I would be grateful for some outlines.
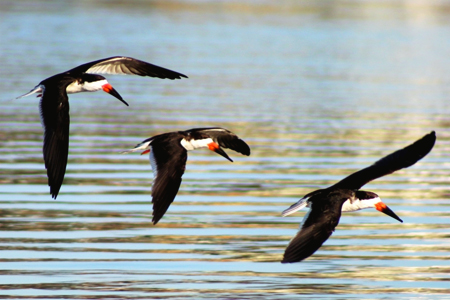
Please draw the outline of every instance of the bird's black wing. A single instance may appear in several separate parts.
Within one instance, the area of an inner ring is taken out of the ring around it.
[[[152,188],[153,218],[152,221],[156,225],[163,216],[176,196],[180,186],[185,169],[187,158],[187,151],[181,145],[179,141],[175,143],[164,135],[161,135],[160,138],[155,138],[151,144],[150,159],[155,176]]]
[[[336,188],[359,189],[367,183],[375,179],[394,172],[400,169],[411,166],[424,157],[430,152],[434,145],[436,140],[436,136],[434,131],[431,132],[412,144],[385,157],[379,160],[372,165],[366,168],[352,174],[330,187],[330,189]]]
[[[290,242],[285,251],[282,263],[289,263],[298,262],[303,260],[310,256],[321,247],[324,242],[330,237],[338,224],[341,214],[342,204],[347,198],[338,191],[329,196],[325,192],[310,199],[311,203],[311,207],[309,211],[305,216],[301,228],[295,237]]]
[[[44,129],[44,136],[43,155],[48,178],[48,183],[52,197],[56,199],[63,181],[66,169],[68,155],[69,141],[69,130],[70,122],[68,98],[64,88],[58,88],[52,85],[48,85],[44,89],[40,103],[41,118]]]
[[[192,129],[192,130],[198,130],[199,133],[206,135],[210,137],[222,147],[231,149],[235,151],[244,155],[249,156],[250,154],[250,147],[241,139],[237,135],[230,131],[226,129],[218,127],[214,127],[210,128],[206,128]]]
[[[139,60],[129,57],[116,56],[85,63],[66,72],[71,73],[81,73],[104,74],[114,74],[133,75],[154,77],[164,79],[181,79],[181,77],[187,78],[187,76],[183,74],[164,68]]]

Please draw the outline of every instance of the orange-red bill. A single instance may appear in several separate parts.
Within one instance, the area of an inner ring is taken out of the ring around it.
[[[148,149],[144,151],[140,154],[142,155],[146,154],[150,152],[150,149]]]
[[[217,143],[213,142],[212,142],[208,144],[208,148],[212,151],[216,151],[215,150],[220,148],[220,147]]]
[[[107,83],[102,86],[103,91],[110,94],[118,99],[126,105],[129,106],[127,102],[123,100],[123,99],[119,93],[110,85],[112,84]]]
[[[399,222],[403,222],[387,205],[382,202],[380,202],[375,204],[375,208],[379,211],[399,221]]]
[[[208,148],[212,151],[213,151],[220,155],[224,157],[228,160],[232,162],[234,162],[233,161],[220,147],[217,143],[213,142],[208,144]]]

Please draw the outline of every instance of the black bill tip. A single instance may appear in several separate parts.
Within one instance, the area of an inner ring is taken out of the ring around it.
[[[387,205],[382,202],[380,202],[375,206],[377,210],[397,220],[402,223],[403,223],[403,220],[398,217]]]

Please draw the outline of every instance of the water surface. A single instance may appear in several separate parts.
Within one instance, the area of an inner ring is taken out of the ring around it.
[[[0,5],[0,28],[2,32],[0,82],[2,93],[0,117],[0,297],[10,299],[257,299],[327,298],[340,299],[375,299],[448,298],[450,265],[449,181],[450,169],[450,111],[448,103],[450,75],[450,5],[445,1],[382,1],[317,1],[305,2],[287,1],[276,5],[269,1],[222,2],[204,1],[138,1],[134,2],[46,1],[3,1]],[[344,215],[334,235],[310,258],[298,264],[279,264],[285,247],[296,232],[304,211],[282,219],[280,212],[311,190],[326,187],[432,131],[436,129],[438,141],[433,151],[417,165],[367,184],[366,189],[376,192],[404,220],[402,224],[372,209]],[[57,200],[51,200],[42,159],[42,134],[36,97],[9,100],[28,91],[44,78],[86,62],[115,55],[131,56],[184,73],[190,78],[176,81],[108,75],[108,80],[130,104],[130,108],[104,93],[70,95],[71,129],[69,160],[65,180]],[[151,168],[146,156],[119,153],[158,133],[219,125],[235,132],[252,146],[250,158],[228,151],[234,164],[206,150],[191,153],[178,197],[158,225],[151,225]]]

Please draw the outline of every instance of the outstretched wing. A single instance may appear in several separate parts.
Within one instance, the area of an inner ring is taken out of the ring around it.
[[[434,146],[436,139],[435,131],[433,131],[412,144],[385,157],[379,160],[372,165],[366,168],[352,174],[330,187],[330,189],[336,188],[359,189],[367,183],[375,179],[394,172],[403,168],[406,168],[413,165],[428,154]]]
[[[301,261],[310,256],[321,247],[324,242],[330,237],[338,224],[341,214],[341,208],[344,201],[338,200],[333,197],[329,198],[323,196],[319,199],[315,198],[311,204],[311,208],[305,216],[302,222],[301,228],[295,237],[290,242],[285,251],[282,263],[291,263]]]
[[[187,158],[187,151],[182,147],[180,143],[174,143],[167,139],[161,138],[163,139],[154,139],[150,146],[150,160],[155,176],[152,187],[153,218],[152,221],[155,225],[161,219],[173,201],[177,194],[180,186],[185,169]]]
[[[118,74],[133,75],[154,77],[164,79],[181,79],[181,77],[187,78],[187,76],[183,74],[164,68],[139,60],[129,57],[115,56],[83,64],[66,72],[68,73],[75,72],[80,72],[96,74]]]
[[[48,183],[52,197],[56,199],[63,181],[66,169],[68,155],[69,139],[69,129],[70,123],[68,98],[65,89],[47,88],[43,88],[43,92],[40,104],[41,118],[44,129],[44,136],[43,155],[48,178]]]

